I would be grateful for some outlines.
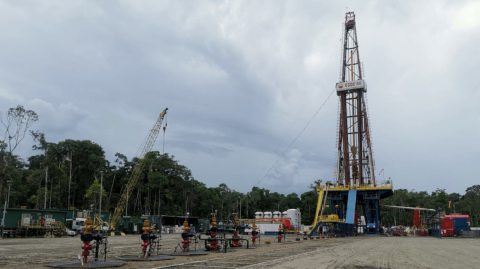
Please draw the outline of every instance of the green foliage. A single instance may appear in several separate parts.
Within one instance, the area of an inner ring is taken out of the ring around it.
[[[478,226],[480,223],[480,185],[475,185],[466,189],[466,195],[461,195],[457,193],[448,194],[444,189],[438,189],[429,194],[424,191],[417,192],[413,190],[409,191],[405,189],[399,189],[394,191],[394,195],[382,200],[382,204],[389,205],[429,208],[436,209],[440,207],[446,214],[460,213],[471,215],[471,226]],[[381,217],[383,224],[387,226],[398,225],[413,225],[413,210],[395,209],[389,209],[383,208],[381,212]],[[420,214],[427,214],[429,213],[423,212]],[[449,205],[450,200],[451,201],[450,208]]]
[[[107,195],[105,189],[103,189],[101,190],[101,186],[99,181],[96,178],[93,183],[91,185],[87,190],[84,196],[85,197],[90,199],[92,198],[97,199],[95,198],[99,197],[101,191],[102,191],[102,197],[106,197]]]
[[[92,203],[98,207],[100,191],[99,177],[103,171],[102,209],[113,211],[134,167],[141,160],[134,158],[129,160],[125,154],[115,153],[116,160],[112,163],[106,161],[104,149],[99,145],[89,140],[73,140],[69,139],[55,143],[47,142],[45,135],[39,131],[30,131],[35,143],[32,148],[39,154],[31,156],[25,161],[13,154],[15,150],[32,124],[38,120],[38,115],[33,111],[18,106],[9,110],[6,117],[1,118],[6,135],[0,142],[0,198],[7,193],[7,181],[11,181],[11,191],[10,206],[15,207],[26,205],[30,208],[42,208],[46,197],[48,207],[57,208],[65,208],[69,205],[84,209],[89,208]],[[206,217],[215,211],[220,219],[231,219],[234,213],[241,214],[241,218],[253,218],[256,211],[284,211],[290,208],[301,208],[303,224],[311,224],[314,219],[318,196],[315,188],[322,180],[316,180],[309,186],[309,190],[301,194],[294,193],[284,194],[273,192],[265,188],[253,187],[248,193],[241,193],[231,189],[224,182],[217,187],[209,187],[194,178],[192,172],[172,156],[154,151],[146,154],[141,176],[127,203],[128,215],[138,216],[145,214],[184,215],[188,212],[191,216]],[[395,190],[392,196],[381,201],[382,204],[416,207],[435,208],[441,207],[448,215],[455,212],[471,215],[471,226],[478,226],[480,218],[480,185],[475,185],[468,188],[463,196],[457,193],[448,193],[443,189],[438,189],[430,194],[426,192],[402,189]],[[408,210],[390,209],[383,208],[380,213],[383,224],[387,226],[397,224],[412,225],[413,212]],[[20,127],[21,132],[8,135],[16,126]],[[452,207],[447,207],[452,200]]]

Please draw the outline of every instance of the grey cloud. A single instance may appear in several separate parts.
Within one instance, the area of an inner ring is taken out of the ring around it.
[[[30,3],[17,1],[0,3],[0,26],[4,29],[0,35],[0,103],[3,109],[21,104],[40,113],[40,122],[34,127],[45,132],[48,140],[89,139],[103,146],[109,159],[118,151],[131,158],[161,110],[170,107],[164,148],[191,169],[195,177],[211,186],[225,183],[239,191],[247,191],[264,175],[311,118],[338,80],[341,26],[346,6],[356,12],[361,59],[365,65],[369,89],[368,96],[377,171],[385,167],[385,176],[391,176],[397,188],[434,190],[439,186],[458,193],[474,184],[474,160],[479,158],[480,146],[470,143],[480,135],[478,79],[474,72],[478,56],[471,53],[480,37],[478,21],[474,15],[469,22],[462,19],[479,6],[472,2],[431,1],[367,2],[360,5],[356,2],[339,3],[328,1],[201,1],[194,4],[175,1],[72,1],[67,4],[55,1]],[[335,158],[335,131],[337,118],[337,98],[335,94],[285,156],[260,185],[279,192],[306,191],[309,184],[319,178],[331,180]],[[161,151],[161,136],[153,149]],[[462,179],[451,185],[452,177]],[[455,175],[453,167],[462,167]]]

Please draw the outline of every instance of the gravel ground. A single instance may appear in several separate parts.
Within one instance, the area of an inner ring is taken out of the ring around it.
[[[163,266],[177,264],[185,264],[176,268],[221,268],[237,268],[243,266],[247,268],[273,268],[282,269],[305,268],[342,268],[346,269],[389,268],[480,268],[480,239],[469,239],[449,238],[439,239],[427,237],[397,237],[365,236],[342,238],[300,241],[296,242],[291,235],[287,244],[274,243],[254,249],[237,248],[235,252],[229,253],[210,253],[204,256],[190,257],[178,257],[174,260],[153,262],[129,262],[121,268],[159,268]],[[54,261],[75,260],[78,254],[82,251],[80,237],[66,237],[62,238],[34,238],[6,239],[0,240],[0,268],[46,268],[43,264]],[[108,259],[113,259],[120,255],[141,255],[141,241],[139,235],[127,235],[110,237]],[[164,251],[173,250],[180,239],[180,233],[163,235],[161,243]],[[274,240],[272,236],[264,239]]]
[[[279,263],[272,264],[269,268],[279,269],[310,268],[323,269],[321,268],[365,269],[388,268],[403,269],[426,268],[480,268],[480,239],[448,238],[439,239],[430,237],[372,237],[362,238],[345,238],[345,244],[337,245],[319,249],[310,253],[284,259]]]

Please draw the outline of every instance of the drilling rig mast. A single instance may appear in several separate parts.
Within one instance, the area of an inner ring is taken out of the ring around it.
[[[354,12],[347,12],[345,18],[343,40],[343,50],[342,65],[340,81],[336,86],[337,94],[340,99],[340,118],[338,142],[338,155],[336,180],[338,184],[343,184],[347,186],[353,185],[357,186],[365,184],[371,184],[376,185],[374,174],[374,165],[368,120],[367,109],[364,95],[367,91],[367,87],[363,78],[362,67],[359,55],[359,47],[357,37],[355,16]]]
[[[111,221],[110,226],[110,230],[114,231],[116,224],[119,220],[127,205],[128,196],[130,197],[142,172],[143,167],[145,162],[144,158],[147,153],[151,151],[160,131],[162,124],[163,119],[167,112],[168,108],[167,108],[161,112],[158,118],[150,132],[147,138],[142,145],[140,154],[136,157],[138,158],[138,162],[135,166],[132,172],[128,182],[122,193],[114,212]]]
[[[359,46],[357,38],[355,14],[347,11],[342,34],[343,44],[340,78],[336,86],[336,92],[339,97],[340,107],[337,143],[337,158],[335,178],[335,183],[328,182],[324,185],[317,187],[318,194],[317,211],[309,236],[319,233],[323,230],[333,228],[332,233],[338,236],[352,235],[356,233],[378,234],[380,223],[380,200],[393,195],[393,184],[391,180],[383,181],[379,184],[375,182],[373,151],[372,153],[371,135],[365,98],[367,87],[359,54]]]

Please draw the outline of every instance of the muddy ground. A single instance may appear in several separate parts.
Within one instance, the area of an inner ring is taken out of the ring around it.
[[[389,268],[480,268],[480,239],[447,238],[439,239],[428,237],[400,237],[364,236],[316,240],[307,240],[295,241],[295,237],[289,236],[286,244],[273,243],[268,246],[260,246],[255,249],[240,248],[231,253],[210,253],[204,256],[190,257],[178,257],[174,260],[154,262],[129,262],[121,268],[161,268],[168,265],[183,264],[172,268],[271,268],[282,269],[305,268],[342,268],[346,269]],[[0,268],[14,268],[18,269],[33,268],[46,268],[44,264],[52,261],[75,260],[81,251],[81,244],[80,237],[66,237],[62,238],[40,238],[0,239]],[[121,236],[109,237],[109,247],[108,260],[120,255],[141,255],[140,235]],[[173,250],[180,239],[180,234],[167,234],[162,237],[162,251]],[[266,238],[272,241],[274,237]]]

